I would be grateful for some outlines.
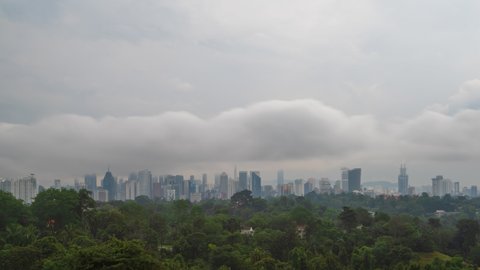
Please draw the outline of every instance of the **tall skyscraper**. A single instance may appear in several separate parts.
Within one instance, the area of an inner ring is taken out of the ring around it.
[[[223,171],[220,175],[220,181],[219,186],[220,198],[223,199],[228,199],[228,190],[229,182],[228,175],[224,172]]]
[[[240,171],[239,174],[239,191],[242,191],[248,189],[248,172],[246,171]]]
[[[304,192],[305,194],[303,179],[296,179],[294,182],[294,194],[297,196],[304,196]]]
[[[55,179],[54,182],[53,188],[57,189],[61,189],[61,180],[59,179]]]
[[[114,201],[116,198],[116,181],[109,169],[108,169],[102,181],[102,188],[108,192],[108,201]]]
[[[254,197],[261,197],[262,188],[261,184],[261,180],[260,173],[257,171],[251,171],[250,173],[251,177],[252,195]]]
[[[348,173],[349,169],[345,167],[344,166],[341,170],[341,187],[344,193],[345,192],[349,192],[348,183]]]
[[[432,195],[435,196],[442,196],[444,195],[442,191],[442,186],[443,176],[441,175],[439,175],[434,178],[432,178]]]
[[[405,164],[401,164],[400,171],[400,173],[398,177],[398,192],[402,195],[408,195],[408,187],[409,185],[408,180],[408,176],[406,166]]]
[[[470,189],[470,193],[471,197],[477,197],[478,195],[477,187],[476,185],[472,185]]]
[[[34,174],[31,174],[30,176],[22,178],[23,179],[17,179],[13,184],[13,194],[17,199],[21,199],[22,200],[26,203],[28,204],[32,203],[37,194],[37,183]]]
[[[284,171],[282,170],[278,170],[277,173],[277,184],[278,186],[282,186],[284,183]]]
[[[460,184],[457,180],[457,182],[454,182],[454,195],[456,196],[460,195]]]
[[[176,199],[180,199],[183,194],[184,196],[184,176],[182,175],[176,175],[175,178],[175,182],[174,186],[175,192],[175,197]]]
[[[153,186],[152,178],[152,174],[149,170],[145,169],[146,170],[139,171],[138,174],[138,192],[137,196],[146,196],[150,198],[152,198],[152,184]]]
[[[356,169],[348,170],[348,188],[349,192],[357,191],[361,191],[361,169],[359,168],[354,168]]]
[[[12,182],[10,180],[1,178],[0,181],[0,190],[5,192],[12,193]]]

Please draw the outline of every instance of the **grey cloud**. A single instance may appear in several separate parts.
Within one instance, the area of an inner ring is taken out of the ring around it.
[[[69,115],[62,115],[50,117],[31,125],[5,124],[0,125],[0,142],[2,150],[2,158],[11,162],[1,164],[0,171],[13,171],[7,164],[18,163],[32,170],[80,174],[100,164],[104,167],[109,163],[126,173],[133,168],[145,166],[152,168],[167,169],[182,163],[267,161],[278,160],[321,158],[347,156],[352,152],[359,151],[369,144],[375,132],[375,121],[369,116],[348,116],[339,111],[314,100],[295,100],[293,101],[270,101],[228,111],[209,119],[202,119],[186,112],[169,112],[157,116],[120,118],[108,117],[97,120],[87,116]]]

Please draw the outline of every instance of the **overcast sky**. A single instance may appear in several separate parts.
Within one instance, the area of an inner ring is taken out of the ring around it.
[[[156,175],[170,173],[193,174],[210,173],[226,171],[232,175],[234,164],[241,170],[259,170],[267,181],[274,179],[277,168],[284,168],[287,178],[327,177],[337,181],[342,166],[363,168],[363,181],[376,180],[396,181],[401,162],[406,162],[412,185],[430,184],[430,178],[439,174],[465,185],[480,184],[480,26],[480,1],[347,1],[225,0],[159,1],[96,0],[70,1],[0,0],[0,176],[12,178],[36,173],[41,182],[49,185],[54,178],[66,179],[81,178],[88,172],[103,174],[108,166],[120,177],[147,167]]]

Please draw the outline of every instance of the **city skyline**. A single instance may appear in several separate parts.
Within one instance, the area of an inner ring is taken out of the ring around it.
[[[457,2],[429,0],[421,3],[364,1],[304,1],[293,3],[269,0],[259,3],[250,0],[225,4],[201,0],[193,2],[161,1],[135,3],[108,0],[100,4],[91,1],[61,2],[0,1],[0,128],[0,175],[11,179],[34,172],[42,182],[51,179],[73,179],[93,170],[99,172],[111,165],[119,175],[127,175],[133,169],[149,168],[153,173],[184,172],[188,174],[229,170],[233,165],[260,170],[268,181],[274,180],[278,167],[297,177],[337,177],[339,167],[363,168],[362,175],[365,179],[396,181],[399,162],[407,162],[411,184],[427,184],[434,175],[444,175],[469,185],[476,185],[480,179],[476,169],[480,161],[480,75],[478,71],[480,39],[479,2]]]

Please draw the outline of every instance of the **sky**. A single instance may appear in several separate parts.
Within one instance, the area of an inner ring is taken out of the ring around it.
[[[241,170],[259,170],[267,183],[275,178],[277,169],[284,168],[286,178],[329,177],[332,181],[340,178],[340,167],[362,167],[362,181],[384,180],[396,181],[401,163],[407,163],[411,185],[428,185],[432,176],[441,175],[465,185],[479,184],[480,132],[480,2],[435,0],[418,1],[248,0],[239,1],[217,0],[173,1],[151,0],[55,1],[0,0],[0,177],[15,178],[35,173],[41,184],[51,184],[54,179],[81,179],[84,174],[94,172],[101,177],[109,166],[118,178],[146,168],[156,175],[209,173],[212,182],[214,173],[225,171],[232,175],[235,164]]]

